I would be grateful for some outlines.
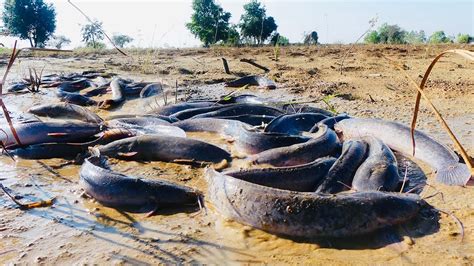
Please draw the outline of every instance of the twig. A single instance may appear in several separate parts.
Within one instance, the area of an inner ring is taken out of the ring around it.
[[[402,193],[404,189],[407,179],[408,170],[408,166],[406,166],[404,176],[403,182],[400,190],[400,193]]]
[[[245,59],[240,59],[240,62],[243,62],[248,63],[252,65],[265,71],[266,72],[270,72],[270,70],[268,68],[263,66],[259,64],[254,62],[254,61],[250,59],[247,59],[243,58]]]
[[[104,34],[104,35],[117,51],[119,51],[122,55],[127,56],[129,56],[128,55],[115,45],[115,44],[111,39],[105,32],[102,28],[103,27],[98,27],[102,34]],[[85,17],[90,23],[94,23],[91,18],[86,15],[80,8],[71,2],[71,0],[68,0],[69,3]]]
[[[471,176],[474,176],[474,169],[471,161],[464,148],[460,143],[440,113],[431,101],[426,95],[421,87],[417,84],[415,80],[409,76],[407,72],[393,59],[387,56],[383,55],[384,58],[390,62],[401,71],[403,72],[406,77],[414,87],[430,106],[433,112],[441,124],[448,133],[450,137],[455,144],[456,148],[459,150],[461,155],[465,161],[466,165],[470,168]],[[412,134],[413,154],[414,156],[415,150],[415,141]],[[468,51],[462,50],[468,53],[472,53],[472,60],[474,60],[474,53]],[[412,130],[414,135],[414,128],[412,124]]]
[[[474,61],[474,53],[466,50],[455,49],[453,50],[448,50],[441,53],[434,59],[427,69],[419,87],[416,88],[420,90],[417,94],[415,106],[411,126],[411,130],[413,150],[413,155],[415,152],[415,148],[414,133],[416,125],[421,98],[422,94],[421,90],[423,90],[425,86],[429,76],[434,66],[442,56],[446,54],[451,53],[457,54],[469,60]],[[447,130],[454,142],[458,149],[459,149],[464,160],[471,170],[471,175],[474,175],[473,165],[467,153],[448,127]],[[442,120],[442,124],[445,125],[446,123]],[[446,124],[445,129],[448,126]]]
[[[452,212],[445,211],[441,209],[435,208],[434,209],[449,216],[454,219],[460,228],[461,233],[461,243],[463,242],[464,238],[464,226],[460,219],[455,216]]]
[[[178,82],[176,79],[175,84],[175,105],[178,101]]]
[[[54,203],[55,199],[54,197],[48,200],[40,201],[24,204],[15,199],[15,197],[10,194],[3,185],[3,184],[0,183],[0,187],[4,192],[14,203],[18,205],[21,210],[26,210],[34,208],[43,207],[48,207],[52,205]]]
[[[225,58],[221,58],[223,63],[224,69],[226,73],[227,74],[231,74],[231,72],[230,72],[228,64],[226,59]]]

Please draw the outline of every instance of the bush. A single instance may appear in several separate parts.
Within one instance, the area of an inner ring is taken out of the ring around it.
[[[371,44],[375,44],[380,43],[380,39],[379,35],[377,31],[371,31],[365,36],[364,41],[366,43]]]
[[[450,43],[452,42],[450,38],[449,38],[445,35],[444,31],[436,31],[429,37],[429,41],[427,42],[434,44]]]
[[[458,34],[457,39],[456,38],[457,43],[464,44],[470,43],[474,38],[472,37],[468,34]]]

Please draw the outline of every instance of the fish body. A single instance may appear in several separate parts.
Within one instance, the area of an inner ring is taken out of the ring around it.
[[[165,180],[153,179],[145,179],[127,176],[113,171],[107,168],[105,164],[106,162],[104,157],[92,157],[86,159],[80,170],[80,185],[84,188],[87,193],[103,205],[115,208],[124,208],[128,210],[141,211],[152,211],[158,208],[175,207],[183,207],[197,204],[201,193],[191,188],[179,185]]]
[[[56,104],[47,104],[31,107],[28,112],[38,116],[54,118],[63,118],[79,120],[85,122],[101,124],[103,121],[101,118],[92,112],[85,108],[77,105],[66,103],[60,103]]]
[[[414,157],[430,165],[436,172],[436,181],[450,185],[465,185],[472,176],[466,164],[459,163],[459,158],[453,151],[430,136],[418,130],[415,130],[415,152]],[[354,118],[342,120],[334,126],[343,139],[358,138],[368,136],[373,136],[379,139],[393,150],[397,151],[407,156],[413,156],[413,152],[410,128],[402,124],[395,122],[378,119],[371,119]]]
[[[355,173],[352,184],[352,188],[358,191],[382,190],[383,191],[394,191],[396,188],[400,179],[399,177],[398,170],[397,161],[392,151],[380,140],[374,137],[366,137],[362,139],[368,144],[368,149],[367,158],[364,160]]]
[[[366,192],[327,194],[311,192],[297,192],[267,187],[252,183],[217,172],[209,167],[205,174],[208,185],[207,199],[221,215],[243,224],[255,227],[273,234],[291,237],[313,238],[318,237],[348,237],[369,233],[381,228],[406,222],[418,214],[420,208],[426,204],[418,195],[372,191]]]
[[[341,154],[329,170],[327,175],[321,185],[315,191],[319,193],[328,193],[335,194],[350,189],[355,174],[360,165],[363,163],[367,156],[368,146],[366,142],[359,140],[346,140],[343,144]]]
[[[219,163],[224,160],[231,161],[231,157],[228,152],[216,146],[199,140],[170,136],[148,135],[142,135],[123,139],[112,142],[106,145],[97,147],[99,154],[115,158],[120,158],[130,160],[153,161],[176,162],[183,162],[199,164]]]
[[[224,174],[246,181],[264,186],[287,190],[307,192],[314,191],[317,186],[323,181],[323,179],[327,174],[329,169],[335,161],[335,159],[328,157],[318,159],[313,162],[307,164],[289,167],[259,168],[225,172]]]
[[[281,167],[286,166],[290,166],[309,163],[319,158],[333,154],[340,146],[337,136],[334,131],[330,130],[325,125],[321,125],[320,130],[312,135],[310,137],[306,142],[296,143],[292,144],[265,150],[257,154],[253,155],[251,160],[255,164],[268,164]]]

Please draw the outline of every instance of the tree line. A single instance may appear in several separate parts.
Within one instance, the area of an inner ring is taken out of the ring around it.
[[[232,46],[237,46],[243,44],[259,45],[268,42],[273,44],[286,45],[290,43],[288,39],[277,32],[278,26],[273,16],[267,16],[267,9],[257,0],[252,0],[243,6],[244,12],[240,18],[239,23],[235,24],[230,23],[231,13],[227,12],[213,0],[193,0],[192,5],[193,12],[190,22],[186,24],[187,29],[207,47],[216,44],[222,44]],[[49,46],[59,49],[71,43],[70,39],[62,35],[54,35],[56,27],[56,12],[54,6],[46,3],[42,0],[5,0],[2,13],[3,27],[0,27],[0,35],[9,35],[18,37],[29,41],[32,47],[42,47]],[[427,37],[423,30],[409,32],[396,25],[390,25],[385,23],[376,30],[369,32],[365,37],[365,43],[403,44],[440,43],[467,43],[474,42],[474,37],[467,34],[460,34],[456,36],[448,36],[442,31],[438,31]],[[103,42],[104,36],[101,21],[91,21],[81,27],[82,40],[87,47],[98,48],[106,48]],[[122,48],[133,41],[133,38],[127,35],[115,33],[112,37],[113,43]],[[303,43],[309,45],[318,43],[318,34],[316,30],[304,35]]]
[[[56,12],[54,6],[46,3],[42,0],[7,0],[4,2],[2,15],[3,27],[0,27],[0,35],[7,35],[16,36],[21,39],[28,40],[32,47],[42,47],[49,46],[59,49],[71,43],[70,39],[62,35],[54,35],[56,28]],[[105,44],[101,42],[104,38],[102,27],[102,23],[97,21],[93,21],[82,26],[81,32],[83,41],[87,47],[98,48],[105,48]],[[112,37],[113,42],[121,48],[134,40],[130,36],[122,34],[114,34]]]
[[[456,37],[452,36],[447,36],[444,31],[437,31],[432,33],[428,38],[423,30],[417,31],[407,31],[403,29],[397,25],[390,25],[385,23],[376,30],[369,32],[365,37],[364,42],[371,44],[418,44],[429,43],[433,44],[452,43],[456,42],[459,43],[467,43],[474,42],[474,37],[467,34],[458,34]]]

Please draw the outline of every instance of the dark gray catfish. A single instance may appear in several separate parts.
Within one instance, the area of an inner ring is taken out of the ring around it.
[[[286,134],[272,133],[264,133],[251,131],[249,125],[239,121],[214,118],[194,118],[174,123],[173,125],[181,128],[187,132],[209,132],[231,137],[235,140],[235,146],[239,151],[250,154],[255,154],[265,150],[306,142],[311,138],[302,136],[291,136]]]
[[[352,184],[352,188],[358,191],[371,191],[369,190],[394,191],[397,187],[400,179],[398,171],[397,161],[392,151],[380,140],[374,137],[366,137],[362,139],[368,143],[368,152],[367,157],[363,163],[359,167],[355,173]]]
[[[380,192],[358,192],[352,193],[326,194],[310,192],[297,192],[272,188],[255,184],[226,175],[209,168],[205,174],[208,184],[208,194],[207,198],[219,213],[238,222],[275,234],[296,237],[312,238],[317,237],[346,237],[369,233],[381,228],[402,223],[414,217],[425,203],[418,195]]]
[[[331,129],[334,130],[334,128],[335,124],[342,120],[351,118],[349,115],[345,114],[339,114],[339,115],[331,117],[328,117],[320,121],[312,128],[308,131],[312,133],[317,131],[320,124],[323,124],[327,126]]]
[[[248,85],[259,86],[260,88],[271,89],[276,89],[276,85],[275,82],[265,77],[256,75],[252,75],[250,76],[246,76],[233,81],[227,82],[225,84],[226,87],[242,87],[246,85]]]
[[[200,164],[215,163],[219,163],[225,160],[230,161],[231,157],[228,152],[216,146],[199,140],[168,136],[148,135],[143,135],[123,139],[112,142],[106,145],[97,147],[98,152],[102,155],[130,160],[151,161],[178,162]]]
[[[342,153],[328,172],[328,173],[321,185],[317,188],[316,192],[326,193],[330,193],[334,194],[342,191],[349,190],[351,187],[352,181],[356,171],[363,162],[367,156],[367,152],[368,148],[367,143],[359,140],[346,140],[343,144]]]
[[[62,121],[64,122],[32,122],[15,124],[14,126],[21,142],[24,145],[28,145],[44,143],[60,143],[81,141],[94,136],[102,131],[103,127],[93,123]],[[15,139],[9,128],[5,125],[0,128],[5,132],[0,132],[0,141],[2,141],[6,147],[10,147],[13,148],[17,146]]]
[[[44,159],[61,158],[70,159],[75,159],[79,154],[87,152],[88,148],[87,145],[83,145],[63,143],[47,143],[43,144],[36,144],[27,146],[23,148],[18,148],[7,151],[11,154],[20,158],[25,159],[35,160]]]
[[[28,112],[38,116],[54,118],[65,118],[78,120],[86,122],[101,124],[103,121],[99,116],[84,107],[73,104],[65,103],[58,103],[56,104],[47,104],[31,107]]]
[[[141,89],[140,93],[140,97],[143,98],[151,97],[151,96],[163,93],[163,89],[161,83],[152,83],[147,85]]]
[[[235,104],[213,111],[196,115],[192,117],[195,118],[218,117],[228,116],[247,115],[259,115],[278,116],[284,114],[281,110],[271,107],[263,105],[257,104],[248,104]]]
[[[310,106],[306,105],[292,104],[285,104],[282,106],[282,110],[286,113],[290,114],[297,113],[316,113],[325,115],[329,117],[331,117],[335,115],[331,112],[327,110],[320,108]]]
[[[100,108],[104,109],[108,109],[113,108],[125,101],[125,94],[124,90],[126,85],[124,83],[122,79],[118,78],[114,78],[110,83],[110,87],[112,91],[112,95],[111,98],[105,100],[100,103]]]
[[[264,186],[287,190],[307,192],[314,191],[317,186],[322,182],[324,177],[327,175],[328,171],[335,161],[335,158],[320,158],[311,163],[292,167],[260,168],[225,172],[224,174],[246,181]]]
[[[254,126],[261,126],[270,122],[275,118],[275,116],[259,115],[239,115],[235,116],[230,116],[216,117],[220,119],[235,120]]]
[[[264,104],[268,102],[268,100],[259,97],[254,95],[248,94],[243,94],[239,95],[231,95],[222,97],[218,102],[218,103],[223,104],[242,103],[262,104]]]
[[[169,116],[173,114],[184,110],[196,108],[202,108],[206,107],[215,106],[216,104],[215,102],[207,101],[200,101],[196,102],[185,102],[174,104],[162,106],[148,112],[150,114],[157,114],[162,115]]]
[[[459,158],[451,149],[437,141],[428,135],[418,130],[415,130],[415,152],[414,157],[430,165],[436,172],[436,181],[450,185],[465,185],[471,177],[470,171],[466,164],[459,163]],[[367,119],[354,118],[343,120],[336,124],[335,128],[344,139],[372,136],[376,137],[386,144],[392,149],[408,156],[413,156],[412,142],[411,139],[410,127],[395,122],[378,119]]]
[[[94,106],[98,105],[98,102],[88,97],[75,92],[70,92],[59,90],[56,91],[56,96],[62,101],[68,103],[70,103],[82,106]]]
[[[171,207],[180,207],[197,205],[201,194],[196,190],[164,180],[154,179],[145,179],[127,176],[113,171],[107,168],[105,157],[92,157],[86,159],[80,170],[80,184],[87,193],[103,205],[115,208],[122,208],[132,211],[150,211],[162,208]]]
[[[294,114],[288,114],[282,115],[278,117],[273,120],[266,126],[264,131],[266,132],[283,133],[291,135],[299,135],[304,131],[308,131],[316,125],[320,121],[328,117],[322,114],[316,113],[298,113]]]
[[[212,105],[214,106],[205,107],[201,107],[183,110],[175,113],[169,116],[171,117],[178,120],[183,120],[191,118],[197,115],[198,115],[210,112],[215,111],[228,106],[229,105]]]
[[[311,136],[310,140],[305,142],[287,146],[268,149],[252,156],[252,162],[256,164],[269,164],[275,166],[290,166],[309,163],[319,158],[330,155],[340,146],[336,133],[329,129],[325,125],[321,125],[319,131]]]

